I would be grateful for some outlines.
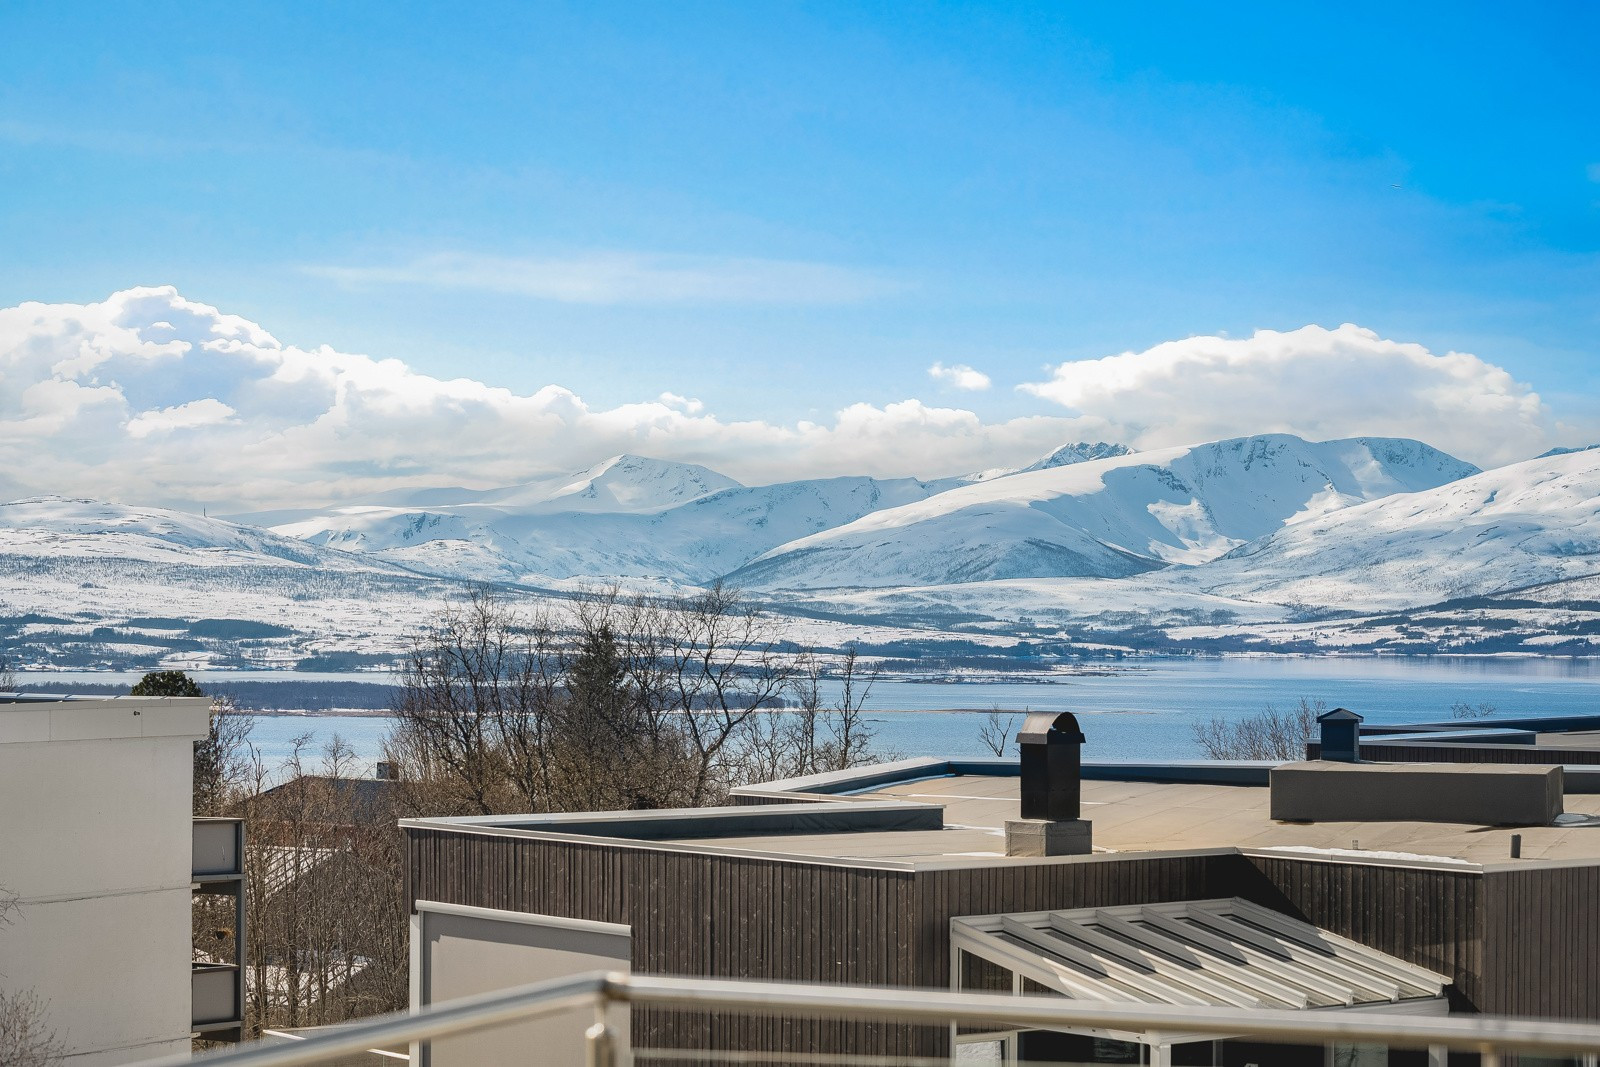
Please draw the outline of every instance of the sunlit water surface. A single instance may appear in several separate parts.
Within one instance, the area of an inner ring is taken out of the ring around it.
[[[1200,754],[1193,741],[1192,724],[1216,716],[1233,718],[1255,713],[1269,704],[1287,708],[1303,697],[1353,709],[1375,722],[1401,722],[1448,718],[1453,703],[1494,704],[1497,717],[1600,712],[1600,660],[1464,658],[1389,659],[1308,657],[1148,660],[1114,666],[1110,672],[1049,682],[939,683],[881,681],[873,687],[867,703],[878,749],[901,756],[988,756],[978,734],[987,709],[997,706],[1009,712],[1069,710],[1079,715],[1087,741],[1085,758],[1193,758]],[[310,736],[305,750],[312,761],[335,734],[351,746],[364,767],[376,760],[390,721],[381,716],[320,715],[262,716],[256,722],[251,738],[270,767],[288,758],[297,737]],[[194,672],[206,688],[224,688],[229,680],[389,681],[384,675],[270,674],[259,672]],[[62,673],[28,676],[25,681],[134,681],[137,675]]]

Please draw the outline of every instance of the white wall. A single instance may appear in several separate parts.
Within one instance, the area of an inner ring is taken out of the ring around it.
[[[0,981],[9,989],[29,988],[48,1002],[50,1021],[67,1048],[71,1067],[119,1064],[187,1050],[190,1030],[192,744],[208,730],[209,702],[203,699],[132,698],[43,704],[0,704],[0,886],[18,898],[20,908],[0,934]]]
[[[631,931],[627,926],[418,901],[412,927],[412,1007],[417,1007],[552,979],[597,971],[630,971],[631,961]],[[512,1026],[503,1026],[431,1042],[429,1048],[412,1047],[415,1067],[466,1067],[498,1063],[584,1063],[586,1029],[596,1021],[594,1009],[587,1007]],[[615,1011],[611,1020],[625,1045],[628,1011]]]

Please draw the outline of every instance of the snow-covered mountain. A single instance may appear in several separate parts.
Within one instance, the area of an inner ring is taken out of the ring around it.
[[[1581,652],[1600,646],[1600,450],[1556,454],[1483,473],[1416,441],[1367,438],[1318,443],[1275,435],[1092,459],[1077,445],[1023,470],[939,481],[842,477],[747,488],[706,470],[623,456],[571,477],[498,490],[437,489],[292,519],[276,530],[173,511],[50,497],[0,504],[0,641],[63,664],[90,666],[138,662],[282,665],[385,662],[463,579],[518,582],[518,598],[549,598],[609,578],[652,589],[728,577],[809,626],[838,627],[842,618],[903,643],[1047,638],[1064,648]]]
[[[100,501],[52,496],[31,498],[0,504],[0,548],[11,563],[25,556],[62,559],[81,558],[141,560],[199,567],[256,566],[288,566],[327,571],[398,571],[392,565],[321,547],[252,526],[168,509],[136,507]]]
[[[606,460],[572,476],[546,479],[508,488],[485,491],[477,499],[482,504],[528,511],[570,512],[643,513],[673,507],[720,490],[741,487],[739,482],[703,466],[622,454]]]
[[[548,500],[527,508],[513,500],[415,509],[368,506],[342,508],[325,516],[275,527],[275,532],[342,549],[360,551],[433,572],[522,581],[577,577],[658,577],[681,582],[709,582],[784,542],[851,521],[875,510],[927,497],[934,490],[918,480],[848,477],[720,489],[677,505],[647,511],[551,510]]]
[[[370,553],[417,570],[477,579],[535,581],[584,577],[657,577],[678,582],[707,583],[790,541],[843,525],[878,510],[921,500],[959,486],[1016,473],[1007,469],[932,481],[856,477],[804,480],[750,488],[704,467],[627,455],[611,458],[581,473],[495,490],[416,490],[405,498],[299,514],[277,513],[269,517],[275,532],[325,546]],[[1126,453],[1124,446],[1069,444],[1025,469],[1058,467],[1100,455]]]
[[[1303,521],[1238,549],[1182,579],[1215,594],[1283,604],[1333,606],[1353,610],[1388,610],[1471,596],[1481,596],[1600,573],[1600,450],[1581,450],[1542,457],[1481,473],[1430,490],[1393,496]]]
[[[940,585],[1017,578],[1080,577],[1120,578],[1178,564],[1200,564],[1290,524],[1391,494],[1432,488],[1475,473],[1478,469],[1415,440],[1363,438],[1314,443],[1288,435],[1264,435],[1051,466],[970,484],[780,546],[730,576],[740,584],[766,589],[869,588]]]
[[[1027,472],[1053,468],[1102,459],[1132,454],[1134,450],[1125,445],[1102,442],[1077,442],[1064,445],[1024,467],[995,468],[927,483],[942,490]]]

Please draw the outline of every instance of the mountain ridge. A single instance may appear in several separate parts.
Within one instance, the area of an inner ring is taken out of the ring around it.
[[[1197,565],[1288,524],[1362,501],[1409,489],[1434,487],[1477,472],[1477,468],[1419,442],[1392,438],[1351,438],[1317,443],[1279,433],[1118,455],[979,482],[894,509],[885,510],[771,550],[728,578],[763,589],[919,586],[1017,578],[1121,578],[1174,565]]]

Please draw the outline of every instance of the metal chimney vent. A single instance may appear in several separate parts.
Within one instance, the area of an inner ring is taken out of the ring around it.
[[[1081,749],[1085,739],[1073,714],[1064,712],[1059,714],[1030,714],[1018,736],[1021,752],[1021,818],[1058,821],[1079,819],[1081,783]]]
[[[1320,758],[1325,761],[1348,762],[1359,762],[1359,729],[1364,717],[1343,708],[1337,708],[1318,717],[1317,721],[1321,727],[1320,743],[1321,749]]]

